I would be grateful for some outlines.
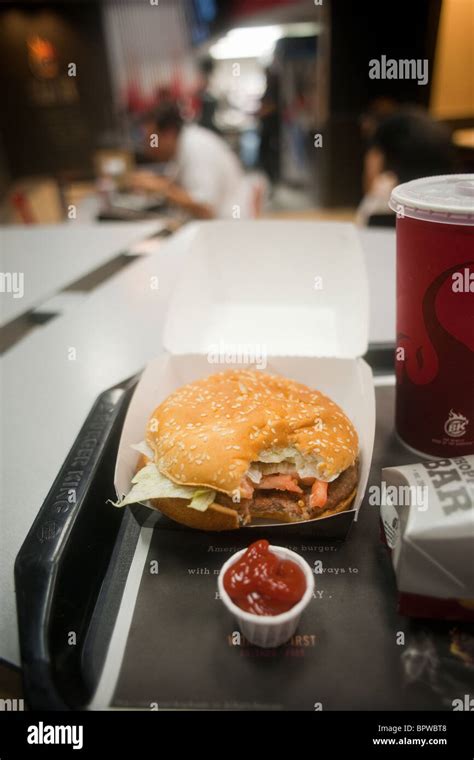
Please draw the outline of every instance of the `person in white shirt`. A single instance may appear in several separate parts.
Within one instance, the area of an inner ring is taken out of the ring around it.
[[[178,107],[171,103],[165,103],[143,119],[146,156],[158,162],[174,162],[174,172],[172,178],[158,175],[151,171],[137,171],[130,176],[131,185],[134,189],[162,194],[170,204],[177,206],[196,218],[204,219],[219,218],[247,218],[250,212],[249,191],[243,171],[237,158],[223,139],[211,131],[196,124],[183,123]]]

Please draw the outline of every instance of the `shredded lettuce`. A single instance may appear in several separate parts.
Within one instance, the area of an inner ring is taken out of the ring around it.
[[[167,498],[180,498],[190,502],[185,506],[204,512],[214,500],[216,492],[210,489],[198,489],[194,486],[188,486],[176,484],[160,472],[154,463],[150,463],[136,473],[132,480],[132,488],[121,500],[111,503],[117,507],[123,507],[129,504],[146,501],[150,499]]]
[[[294,460],[296,456],[301,456],[297,450],[293,447],[275,447],[261,451],[259,455],[259,461],[266,463],[279,463],[285,460]]]
[[[130,448],[140,453],[146,455],[144,456],[148,457],[152,462],[154,458],[154,453],[148,444],[143,440],[136,444],[131,444]]]
[[[206,489],[195,490],[193,497],[191,501],[187,506],[202,512],[206,511],[209,505],[213,503],[216,493],[214,490]]]
[[[247,475],[252,482],[257,484],[261,482],[262,477],[262,473],[260,468],[259,468],[258,464],[252,463],[247,471]]]
[[[267,475],[277,473],[285,474],[296,471],[301,478],[310,477],[326,480],[326,478],[321,478],[320,471],[321,458],[317,457],[305,457],[294,447],[275,447],[264,450],[260,452],[258,461],[252,462],[247,474],[250,479],[255,483],[260,482],[262,475]],[[338,476],[335,475],[331,480]]]

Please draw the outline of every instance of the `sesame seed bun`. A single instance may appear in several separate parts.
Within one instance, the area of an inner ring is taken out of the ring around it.
[[[229,508],[218,504],[212,504],[203,512],[198,511],[187,507],[187,503],[184,499],[168,498],[150,500],[150,505],[174,521],[195,529],[210,531],[221,531],[234,530],[240,528],[240,522],[238,512],[234,509]]]
[[[152,414],[147,425],[146,442],[155,455],[153,460],[160,472],[177,484],[211,488],[217,492],[214,502],[203,512],[189,507],[187,499],[177,498],[150,499],[149,504],[171,519],[192,528],[215,531],[233,530],[259,519],[271,520],[276,523],[290,522],[327,517],[350,508],[356,495],[358,478],[358,436],[352,424],[337,404],[321,393],[286,378],[249,370],[233,370],[216,374],[182,387],[169,396]],[[329,481],[327,506],[316,510],[301,509],[299,513],[294,507],[294,496],[283,491],[255,491],[255,496],[234,505],[236,493],[251,464],[260,461],[260,456],[272,449],[289,448],[301,455],[304,464],[309,462],[318,467],[318,479]],[[137,470],[141,469],[151,461],[144,455],[140,455]]]
[[[261,452],[276,448],[293,447],[304,457],[317,463],[319,479],[331,481],[355,462],[358,452],[358,436],[351,422],[337,404],[320,392],[283,377],[245,369],[220,372],[179,388],[166,399],[151,415],[146,432],[146,442],[154,453],[154,461],[161,473],[177,484],[207,487],[231,495],[236,492],[251,463],[259,460]]]

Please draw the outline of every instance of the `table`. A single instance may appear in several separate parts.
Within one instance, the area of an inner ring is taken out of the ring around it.
[[[169,294],[183,261],[183,243],[193,232],[193,224],[189,224],[166,242],[158,252],[135,262],[86,296],[76,308],[27,336],[1,359],[3,446],[1,453],[4,474],[1,497],[2,511],[0,538],[0,658],[19,665],[13,576],[14,560],[23,540],[92,404],[100,392],[140,370],[148,360],[162,351],[161,331]],[[361,234],[373,299],[370,320],[370,342],[393,342],[395,338],[394,307],[394,232],[363,230]],[[43,273],[53,267],[61,244],[58,230],[56,253],[47,261],[43,257]],[[150,286],[153,277],[158,277],[160,286],[157,291]],[[33,231],[23,230],[33,245]],[[129,240],[125,235],[118,244],[123,248]],[[63,241],[70,240],[69,233],[62,229]],[[38,227],[37,234],[45,240]]]
[[[160,226],[159,222],[113,222],[105,224],[86,224],[70,222],[65,224],[31,226],[11,225],[0,227],[0,272],[5,273],[19,273],[23,275],[23,297],[15,298],[12,293],[2,293],[0,303],[0,327],[40,304],[71,283],[110,261],[137,241],[156,232]]]
[[[369,340],[371,344],[395,343],[395,288],[396,278],[395,235],[393,230],[373,230],[365,229],[360,231],[360,237],[365,255],[370,291]]]

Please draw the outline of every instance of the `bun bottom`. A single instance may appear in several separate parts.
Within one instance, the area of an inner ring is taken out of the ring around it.
[[[213,503],[203,512],[187,507],[188,502],[184,499],[174,498],[164,498],[148,500],[150,505],[174,521],[192,528],[210,531],[221,531],[238,529],[240,526],[239,516],[237,511],[221,505]]]
[[[238,529],[242,527],[237,510],[214,503],[209,506],[206,511],[202,512],[187,507],[187,501],[183,499],[171,498],[155,499],[149,501],[150,505],[172,520],[191,528],[207,531],[218,532]],[[320,515],[306,522],[312,522],[339,513],[348,509],[354,500],[357,489],[356,487],[349,496],[327,510],[322,510]],[[252,511],[251,516],[256,519],[270,519],[275,521],[288,523],[303,522],[299,520],[295,520],[283,510],[279,514]]]

